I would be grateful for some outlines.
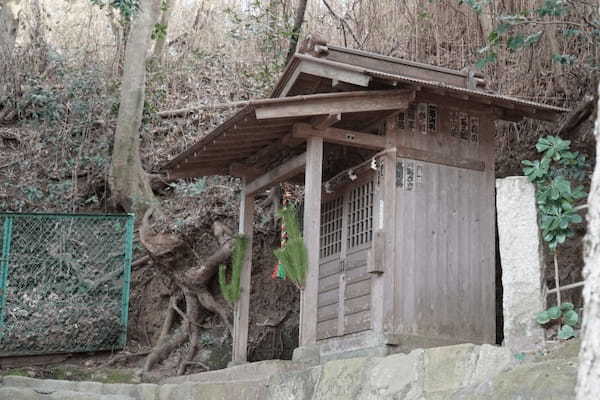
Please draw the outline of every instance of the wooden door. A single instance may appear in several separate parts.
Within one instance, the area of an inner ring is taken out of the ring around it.
[[[371,277],[367,270],[367,253],[371,247],[373,236],[373,208],[374,186],[372,178],[368,177],[349,186],[343,193],[325,200],[322,205],[321,216],[319,283],[317,326],[317,336],[319,340],[367,330],[371,328],[370,312],[371,296]]]

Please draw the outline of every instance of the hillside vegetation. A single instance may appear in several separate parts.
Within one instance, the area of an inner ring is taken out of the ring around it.
[[[152,217],[151,234],[178,238],[177,251],[159,259],[148,257],[142,236],[147,226],[136,231],[128,352],[141,354],[124,359],[136,366],[152,347],[161,349],[145,365],[167,375],[223,367],[230,358],[230,307],[220,294],[213,277],[202,286],[207,296],[197,304],[190,304],[177,288],[183,273],[219,250],[237,228],[239,181],[224,177],[172,182],[159,175],[161,165],[194,143],[235,111],[228,103],[268,96],[286,61],[298,2],[291,0],[161,0],[159,22],[154,26],[147,70],[140,148],[143,169],[150,174],[152,187],[162,212]],[[0,20],[16,26],[14,41],[0,50],[0,211],[29,212],[109,213],[123,211],[121,206],[111,201],[109,175],[119,108],[126,38],[132,26],[124,13],[100,0],[0,0]],[[316,31],[330,43],[455,69],[481,67],[489,88],[503,94],[569,108],[592,103],[598,83],[599,50],[596,6],[584,2],[521,0],[489,1],[353,0],[309,0],[299,38]],[[298,295],[293,283],[269,278],[275,261],[271,250],[279,245],[272,201],[266,194],[259,198],[251,302],[250,359],[289,358],[297,343]],[[521,174],[521,160],[536,158],[535,144],[540,136],[556,133],[558,126],[528,121],[497,125],[497,176]],[[593,107],[586,108],[575,127],[566,127],[560,134],[573,141],[573,148],[591,157]],[[565,254],[562,282],[579,280],[581,273],[580,242],[574,240]],[[512,20],[509,34],[497,28],[508,15],[522,15],[522,19]],[[194,307],[192,325],[176,311],[183,308],[188,315]],[[169,317],[169,338],[160,335]],[[195,340],[189,340],[185,329],[196,329]],[[550,11],[544,15],[530,11],[548,6]],[[564,3],[568,12],[551,12]]]

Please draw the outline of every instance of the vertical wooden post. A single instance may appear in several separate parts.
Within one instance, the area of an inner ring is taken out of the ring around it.
[[[323,139],[318,137],[312,137],[307,140],[305,176],[304,227],[303,236],[308,252],[308,269],[305,286],[301,294],[300,338],[299,342],[301,346],[316,344],[317,310],[318,298],[319,258],[320,230],[321,196],[323,153]]]
[[[253,237],[254,209],[254,195],[247,195],[244,181],[244,187],[242,191],[240,210],[240,214],[239,233],[246,235],[248,242],[248,249],[245,261],[240,276],[240,297],[235,306],[234,315],[233,349],[232,354],[233,363],[242,363],[247,361],[247,350],[249,315],[249,311],[251,280]]]
[[[395,304],[397,296],[394,290],[398,288],[396,266],[398,262],[396,252],[396,169],[397,155],[396,146],[397,124],[397,116],[387,118],[385,127],[386,149],[388,152],[385,157],[384,172],[383,180],[384,184],[384,191],[383,195],[384,205],[383,213],[384,217],[384,223],[383,227],[384,235],[384,261],[383,306],[383,331],[387,334],[392,334],[396,332],[397,326],[396,316],[399,305]]]
[[[396,206],[396,187],[395,183],[396,175],[396,120],[393,116],[386,120],[385,130],[386,146],[387,153],[382,157],[383,165],[383,175],[380,182],[376,208],[379,214],[375,220],[377,225],[375,230],[374,245],[372,252],[382,252],[383,254],[374,254],[372,262],[377,258],[383,259],[383,265],[378,266],[384,272],[376,276],[372,283],[372,328],[376,333],[389,335],[395,333],[396,323],[395,319],[396,311],[395,301],[396,273],[395,234],[396,220],[395,214]]]

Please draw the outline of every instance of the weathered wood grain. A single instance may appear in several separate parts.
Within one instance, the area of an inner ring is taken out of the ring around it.
[[[248,327],[249,321],[249,311],[252,262],[253,233],[254,219],[254,196],[248,193],[245,187],[242,192],[240,211],[240,220],[239,233],[245,235],[248,240],[248,250],[240,277],[240,297],[235,305],[234,314],[234,323],[233,342],[232,357],[234,362],[247,362]]]

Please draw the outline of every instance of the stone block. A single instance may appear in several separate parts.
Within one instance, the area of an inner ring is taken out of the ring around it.
[[[223,369],[188,375],[168,378],[164,380],[164,383],[174,384],[178,383],[197,382],[223,382],[240,380],[244,381],[253,380],[268,380],[270,376],[279,373],[302,369],[307,366],[302,363],[285,360],[267,360],[265,361],[239,364]]]
[[[350,359],[331,361],[322,366],[322,370],[321,377],[318,383],[312,400],[327,400],[350,399],[356,399],[363,386],[365,378],[365,369],[369,364],[373,364],[373,360],[368,358],[355,358]]]
[[[420,400],[423,396],[424,362],[424,350],[416,350],[408,354],[398,354],[379,359],[377,363],[366,371],[366,382],[361,392],[360,399],[369,400],[397,399],[408,400]]]
[[[301,346],[295,349],[294,348],[292,359],[296,362],[308,364],[313,365],[317,365],[321,362],[320,357],[320,349],[319,345],[312,345],[310,346]]]
[[[513,352],[534,351],[544,345],[544,331],[535,321],[535,315],[545,309],[545,301],[542,295],[543,258],[535,197],[535,188],[526,177],[512,177],[496,180],[497,209],[498,229],[502,270],[504,333],[504,342]]]
[[[477,352],[476,363],[471,378],[466,384],[474,384],[486,382],[490,380],[501,372],[511,367],[515,361],[512,352],[507,347],[494,346],[485,344],[481,346],[479,346],[474,350]]]
[[[180,384],[165,384],[160,386],[158,392],[158,400],[171,400],[175,399],[180,400],[189,400],[196,399],[192,397],[192,383],[182,383]]]
[[[44,398],[40,394],[29,388],[2,387],[0,387],[0,400],[41,400]]]
[[[48,400],[134,400],[133,398],[128,396],[122,395],[104,395],[96,393],[89,393],[69,391],[58,391],[53,393],[48,396]]]
[[[467,385],[472,378],[477,356],[476,352],[477,348],[471,344],[458,345],[428,349],[424,351],[424,389],[426,393],[450,391],[457,390]]]
[[[302,371],[285,373],[272,376],[267,386],[266,393],[266,399],[271,400],[311,400],[313,396],[316,386],[321,374],[322,368],[319,365]]]

